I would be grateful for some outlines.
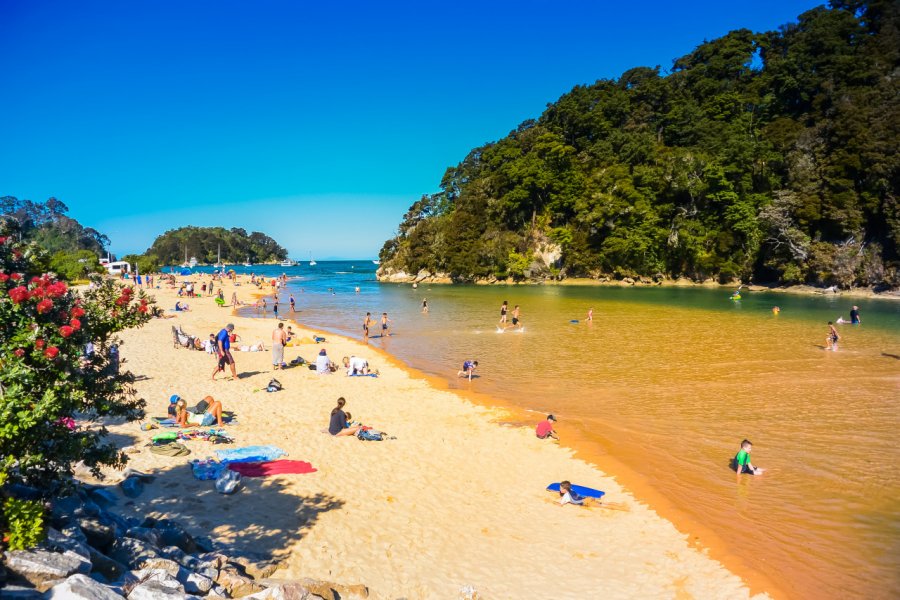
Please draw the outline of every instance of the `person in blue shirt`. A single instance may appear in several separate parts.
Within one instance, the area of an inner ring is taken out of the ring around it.
[[[231,340],[231,335],[234,329],[234,325],[230,323],[218,333],[216,337],[217,347],[217,352],[219,359],[219,364],[217,370],[213,375],[213,380],[216,374],[220,370],[224,371],[224,364],[230,365],[231,375],[232,379],[237,378],[236,371],[235,362],[230,350]]]

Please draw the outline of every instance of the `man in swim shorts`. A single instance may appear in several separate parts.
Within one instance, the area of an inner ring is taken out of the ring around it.
[[[231,375],[232,379],[236,378],[236,369],[234,360],[230,350],[231,344],[231,334],[234,330],[234,325],[229,323],[226,327],[221,330],[216,337],[220,369],[224,371],[224,364],[230,365]],[[212,378],[215,379],[215,372]]]
[[[386,311],[382,315],[381,320],[382,336],[390,336],[389,329],[389,323],[392,321],[388,317]]]
[[[369,329],[373,321],[371,318],[371,313],[367,311],[363,324],[363,331],[364,335],[363,336],[365,341],[367,341],[369,336]]]
[[[854,305],[850,312],[850,317],[851,323],[857,325],[861,323],[858,307]]]
[[[512,313],[512,327],[521,327],[520,321],[519,316],[520,318],[520,310],[519,305],[515,305],[514,309]]]

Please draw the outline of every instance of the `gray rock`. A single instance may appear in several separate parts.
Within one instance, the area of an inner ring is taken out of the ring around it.
[[[81,517],[77,522],[80,529],[91,545],[102,551],[106,551],[115,540],[117,531],[116,525],[110,522],[105,522],[99,517]]]
[[[141,568],[143,569],[158,570],[163,571],[172,577],[176,577],[181,569],[184,569],[178,563],[172,560],[160,557],[145,560]]]
[[[85,545],[89,544],[88,540],[82,531],[78,526],[74,524],[70,524],[59,529],[60,533],[69,538],[75,539]]]
[[[236,569],[229,566],[220,570],[215,582],[225,588],[230,595],[235,598],[239,598],[261,591],[265,588],[242,574]]]
[[[117,503],[118,503],[118,496],[112,491],[106,488],[100,488],[91,491],[89,495],[91,500],[103,508],[107,508]]]
[[[79,574],[72,576],[51,588],[46,596],[47,600],[121,600],[123,597],[112,591],[104,585],[88,577]]]
[[[155,517],[146,516],[141,523],[139,527],[152,528],[157,526],[158,521]]]
[[[146,560],[158,557],[158,553],[154,547],[150,544],[141,540],[130,538],[120,538],[114,542],[108,556],[132,569],[137,569],[141,568]]]
[[[84,502],[84,500],[76,494],[61,498],[57,498],[52,501],[51,506],[50,522],[55,527],[62,528],[69,524],[74,520],[76,511],[80,510]]]
[[[119,483],[119,484],[124,494],[130,498],[136,498],[143,492],[144,484],[140,478],[134,477],[130,477]]]
[[[74,516],[79,517],[86,516],[91,517],[98,516],[102,510],[99,505],[92,501],[87,500],[74,512]]]
[[[131,527],[124,533],[125,537],[141,540],[157,547],[160,546],[160,533],[154,529],[142,527]]]
[[[180,524],[166,520],[162,520],[156,524],[156,531],[159,533],[160,545],[171,546],[176,546],[188,553],[196,552],[198,548],[193,538]]]
[[[90,549],[87,544],[83,543],[74,537],[67,536],[52,528],[48,528],[47,537],[43,545],[49,549],[61,552],[72,552],[85,560],[90,561]]]
[[[179,581],[183,584],[185,592],[193,594],[205,594],[210,591],[214,583],[212,579],[197,573],[192,573],[185,570],[184,572],[186,575],[183,579],[179,576]]]
[[[11,572],[26,580],[41,591],[49,589],[57,581],[78,573],[87,574],[90,570],[90,561],[70,550],[60,553],[42,549],[24,550],[8,551],[4,553],[6,568]]]
[[[159,553],[164,557],[175,561],[183,565],[187,555],[182,549],[176,546],[167,546],[160,548]]]
[[[155,580],[151,580],[136,586],[127,596],[128,600],[184,600],[186,597],[182,589],[170,587],[164,582]]]
[[[41,592],[31,587],[21,586],[13,584],[11,585],[7,584],[2,587],[2,596],[3,600],[42,600],[44,596]]]
[[[109,557],[95,549],[91,547],[91,553],[90,558],[92,565],[92,573],[98,573],[103,575],[107,580],[114,581],[120,578],[124,573],[128,571],[128,567],[122,563]]]
[[[123,475],[126,479],[129,478],[134,478],[139,480],[145,483],[152,483],[156,479],[156,475],[147,474],[129,467],[123,471]]]
[[[277,570],[277,563],[267,560],[242,556],[237,556],[229,559],[229,563],[237,566],[248,576],[254,579],[262,579],[268,577]]]
[[[230,598],[230,596],[225,588],[219,585],[214,584],[208,593],[206,597],[209,598],[220,598],[225,599]]]
[[[216,544],[207,536],[199,536],[194,539],[197,547],[197,551],[204,552],[213,552],[216,548]]]
[[[159,569],[139,569],[125,574],[119,583],[120,583],[123,593],[127,596],[137,587],[145,583],[153,581],[161,584],[168,588],[183,592],[183,585],[167,572]]]

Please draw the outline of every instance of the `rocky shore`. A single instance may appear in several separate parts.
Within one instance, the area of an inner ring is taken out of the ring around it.
[[[176,600],[200,598],[245,598],[253,600],[327,600],[368,598],[368,590],[363,585],[342,585],[308,579],[293,581],[268,579],[279,566],[275,561],[236,550],[207,537],[194,537],[177,521],[166,519],[123,517],[112,509],[120,497],[103,486],[80,485],[73,494],[53,501],[47,539],[37,548],[5,552],[0,570],[0,596],[6,600],[58,599],[99,600]],[[154,476],[134,473],[119,484],[127,494],[139,494],[144,482],[150,482]]]

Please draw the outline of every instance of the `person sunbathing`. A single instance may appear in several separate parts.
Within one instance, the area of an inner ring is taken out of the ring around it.
[[[175,303],[175,311],[179,312],[186,311],[190,311],[189,306],[187,303],[183,303],[179,301]]]
[[[207,396],[194,407],[187,407],[185,399],[178,399],[176,403],[176,421],[179,427],[185,428],[192,427],[206,427],[215,424],[220,427],[224,425],[222,418],[222,406],[221,402],[217,401],[210,396]]]
[[[264,343],[259,339],[255,344],[249,345],[233,346],[232,349],[237,350],[244,352],[260,352],[265,350]]]

